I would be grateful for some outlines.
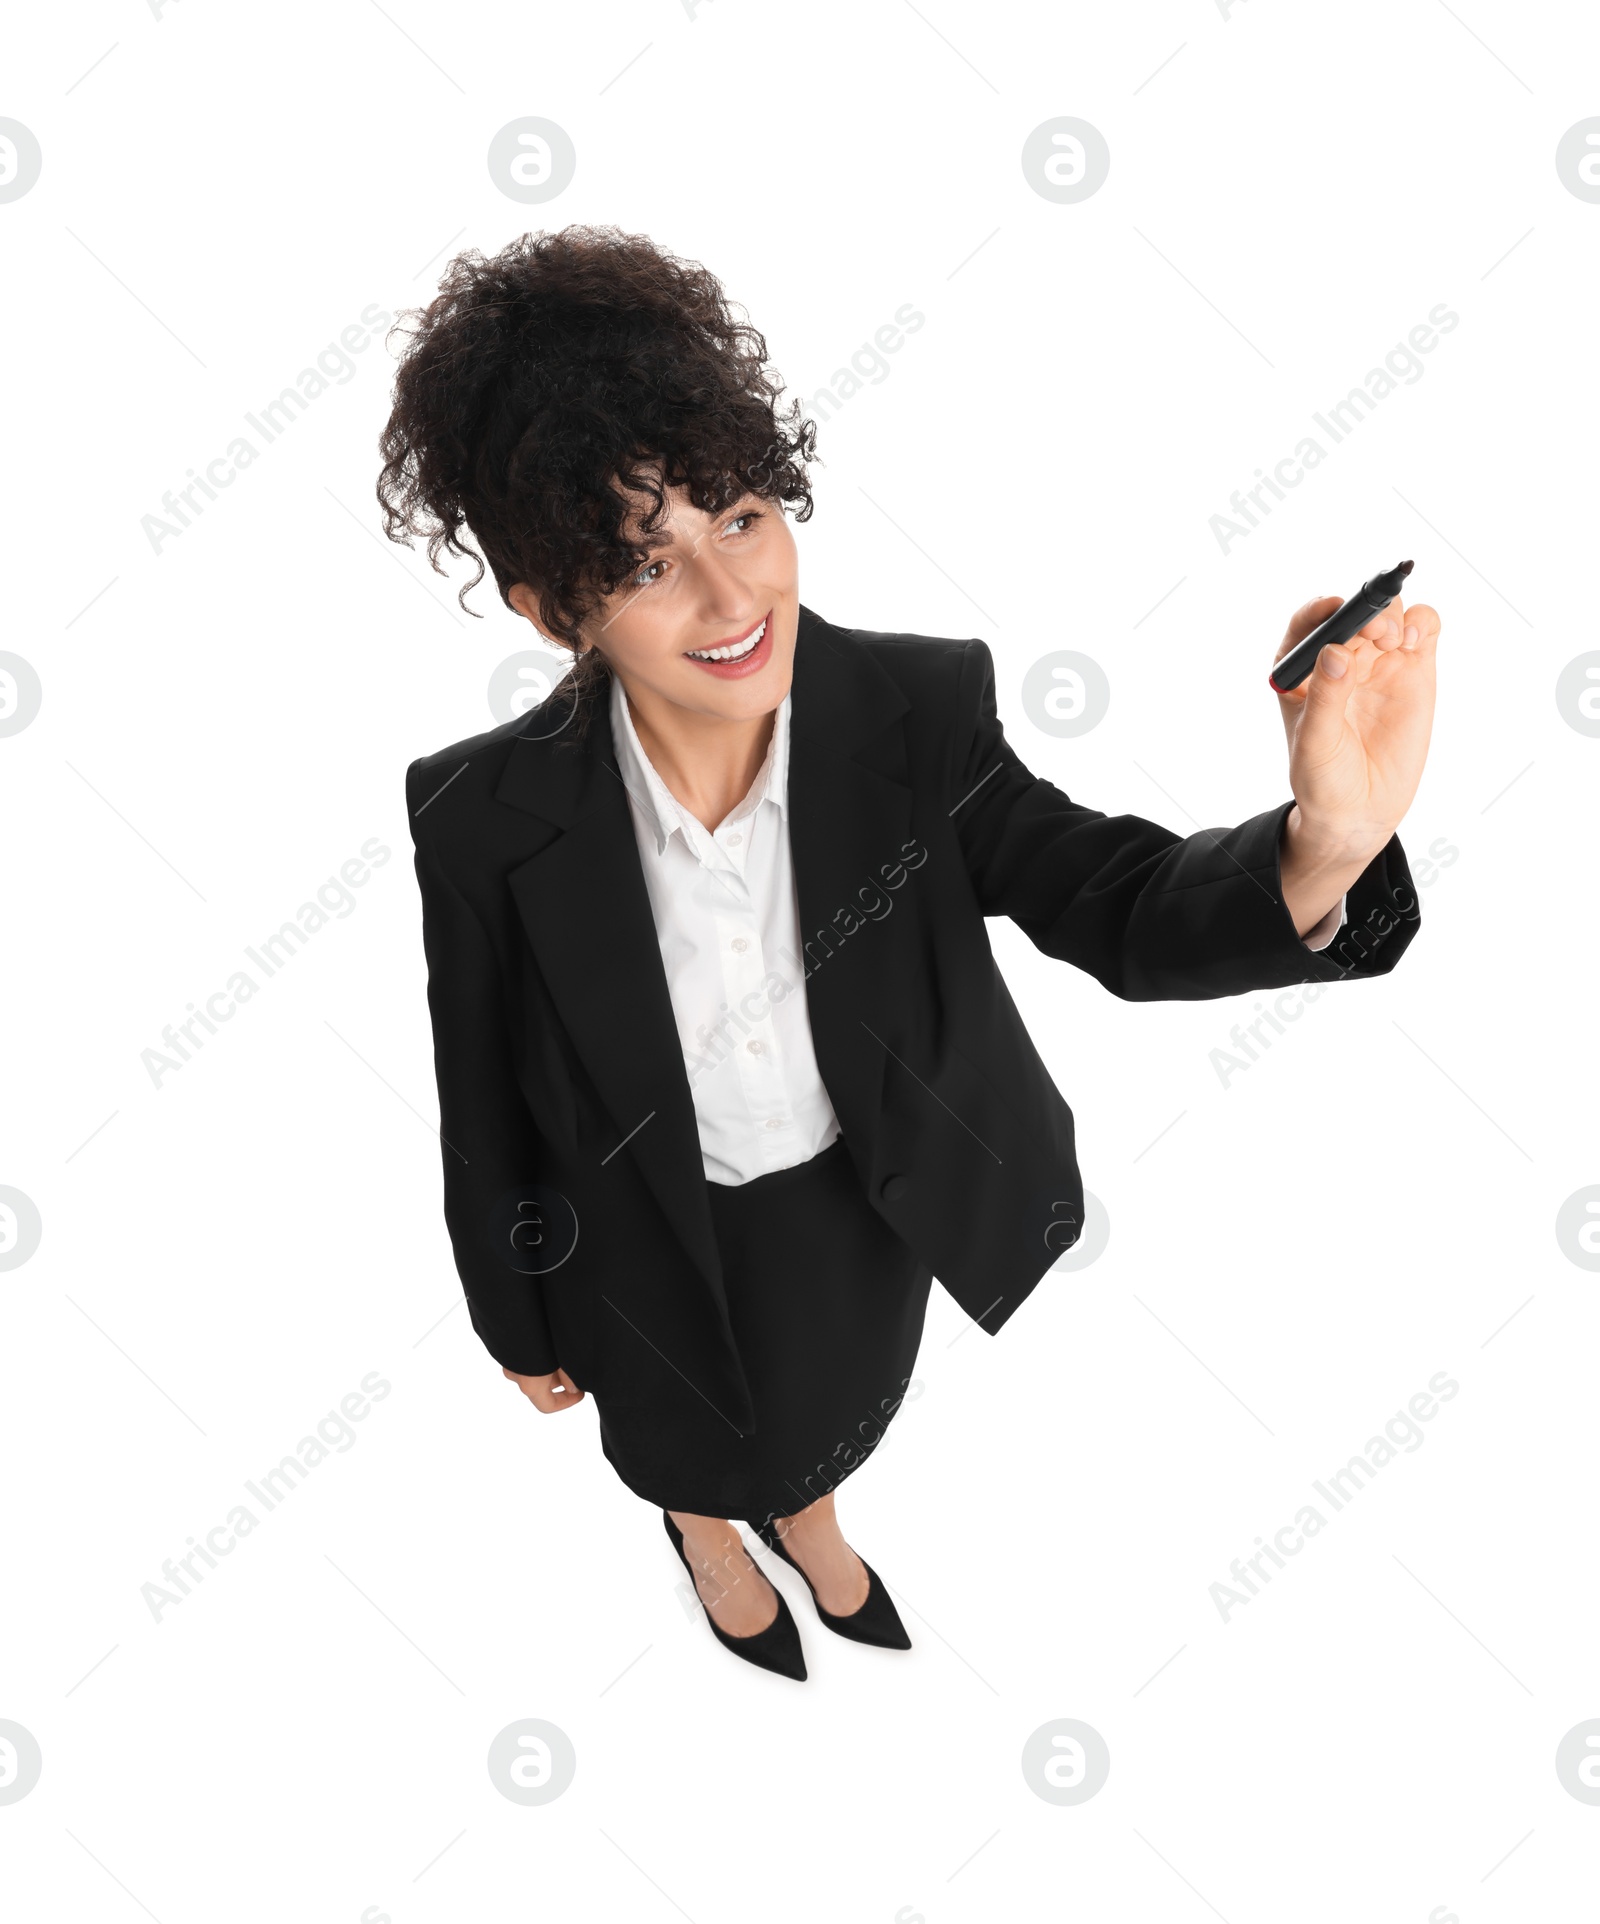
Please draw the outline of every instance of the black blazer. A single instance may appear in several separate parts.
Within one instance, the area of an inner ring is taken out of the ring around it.
[[[1083,1203],[1071,1113],[1034,1048],[993,959],[984,917],[1009,915],[1042,952],[1085,969],[1118,997],[1194,999],[1389,972],[1413,936],[1419,905],[1397,837],[1349,892],[1346,929],[1332,949],[1316,954],[1299,940],[1281,894],[1277,856],[1287,802],[1234,828],[1182,837],[1138,817],[1097,814],[1023,767],[997,720],[993,661],[986,643],[842,629],[801,607],[792,685],[789,820],[815,1056],[855,1167],[872,1205],[985,1331],[997,1332],[1080,1231]],[[474,1328],[495,1360],[523,1375],[565,1369],[603,1399],[622,1344],[647,1342],[743,1432],[754,1431],[749,1394],[730,1329],[690,1091],[604,700],[584,741],[562,724],[572,696],[564,682],[526,716],[417,760],[407,770],[440,1104],[445,1219]]]

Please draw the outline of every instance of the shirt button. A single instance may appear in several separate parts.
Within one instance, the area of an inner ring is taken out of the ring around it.
[[[726,837],[728,846],[738,846],[742,841],[742,834],[738,832],[733,832]]]
[[[736,952],[743,953],[749,948],[749,941],[745,938],[741,936],[733,939],[731,945]]]
[[[757,1038],[747,1041],[747,1049],[751,1054],[759,1055],[765,1052],[766,1045],[761,1039]]]
[[[783,1119],[773,1118],[769,1118],[764,1125],[767,1129],[772,1130],[778,1129],[784,1127],[785,1123]]]

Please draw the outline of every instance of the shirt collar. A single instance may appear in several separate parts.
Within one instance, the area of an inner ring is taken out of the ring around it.
[[[659,854],[675,831],[682,833],[689,848],[698,853],[700,839],[709,833],[673,796],[650,761],[638,737],[621,679],[613,673],[610,678],[610,719],[621,772],[629,792],[653,830]],[[789,728],[792,694],[787,692],[777,711],[768,752],[750,788],[728,819],[753,814],[763,800],[774,802],[782,819],[787,823],[787,782],[789,758]]]

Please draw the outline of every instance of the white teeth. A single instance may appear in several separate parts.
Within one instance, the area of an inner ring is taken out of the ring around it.
[[[686,650],[693,658],[711,661],[735,661],[745,658],[759,645],[765,633],[766,619],[745,643],[711,651]]]

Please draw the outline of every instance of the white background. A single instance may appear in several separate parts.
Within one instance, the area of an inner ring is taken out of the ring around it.
[[[38,718],[0,744],[11,926],[2,1181],[41,1211],[38,1253],[0,1277],[7,1567],[0,1711],[40,1744],[39,1786],[0,1812],[10,1912],[36,1919],[448,1920],[531,1915],[809,1919],[1505,1920],[1578,1915],[1600,1819],[1557,1780],[1557,1742],[1599,1712],[1591,1370],[1600,1280],[1557,1245],[1560,1204],[1600,1178],[1592,1109],[1596,741],[1557,710],[1559,670],[1596,646],[1591,576],[1599,211],[1557,178],[1558,138],[1600,108],[1600,26],[1575,8],[1177,1],[1134,8],[646,1],[589,8],[84,3],[11,20],[0,107],[41,142],[39,184],[0,210],[6,281],[6,640],[42,678]],[[463,1315],[441,1214],[431,1050],[402,775],[412,758],[490,725],[489,675],[529,637],[485,582],[468,618],[419,555],[381,540],[372,493],[391,365],[378,345],[159,554],[140,523],[360,315],[425,302],[452,253],[575,221],[618,224],[708,264],[766,334],[774,364],[807,404],[906,301],[927,323],[821,430],[816,518],[799,529],[803,601],[836,623],[989,640],[1016,749],[1075,798],[1191,831],[1287,800],[1283,736],[1263,675],[1291,611],[1413,555],[1415,593],[1443,614],[1436,741],[1403,842],[1455,851],[1422,890],[1423,928],[1392,977],[1334,988],[1225,1087],[1212,1058],[1254,1002],[1125,1005],[993,924],[1001,964],[1078,1121],[1084,1173],[1112,1228],[1097,1262],[1050,1278],[995,1340],[935,1289],[914,1400],[840,1504],[848,1535],[895,1589],[917,1648],[891,1657],[830,1638],[786,1573],[813,1674],[799,1687],[735,1663],[685,1607],[663,1529],[600,1457],[592,1405],[550,1424],[505,1383]],[[140,1058],[373,836],[393,853],[331,925],[159,1089]],[[1223,1621],[1209,1591],[1442,1369],[1460,1392],[1256,1599]],[[1442,301],[1460,323],[1273,514],[1224,555],[1208,524]],[[335,1453],[158,1622],[140,1592],[373,1370],[393,1388]],[[1025,671],[1060,647],[1091,654],[1111,680],[1109,715],[1074,741],[1032,727],[1018,698]],[[572,1788],[536,1809],[500,1796],[485,1765],[491,1739],[526,1716],[558,1724],[578,1756]],[[1023,140],[1057,115],[1088,119],[1110,143],[1110,179],[1085,202],[1053,204],[1023,177]],[[490,138],[524,114],[567,129],[578,172],[556,202],[519,205],[488,176]],[[1041,1800],[1020,1767],[1028,1735],[1059,1717],[1088,1722],[1110,1747],[1106,1788],[1074,1808]]]

